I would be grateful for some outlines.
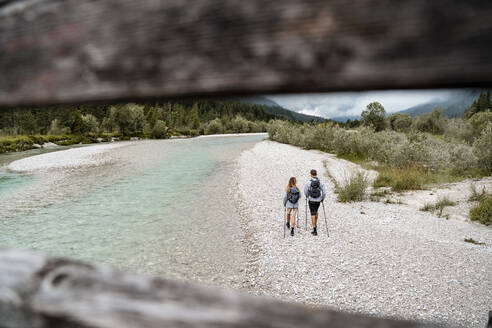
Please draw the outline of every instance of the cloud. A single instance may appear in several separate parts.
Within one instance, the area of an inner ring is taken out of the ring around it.
[[[279,95],[268,95],[267,97],[284,107],[301,113],[329,118],[332,117],[354,115],[359,115],[366,107],[371,102],[376,101],[381,103],[385,108],[388,113],[399,111],[416,105],[426,103],[433,100],[439,99],[443,100],[449,98],[454,90],[395,90],[393,91],[348,92],[338,93],[315,94]]]

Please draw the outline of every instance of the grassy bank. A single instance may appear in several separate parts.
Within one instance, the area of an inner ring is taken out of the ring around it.
[[[400,167],[393,167],[350,154],[346,155],[338,155],[337,157],[353,162],[368,170],[373,170],[378,172],[378,176],[373,183],[373,187],[390,187],[394,191],[417,190],[421,190],[436,184],[458,182],[471,177],[480,177],[484,176],[484,172],[477,170],[470,170],[465,173],[452,171],[447,169],[433,170],[429,170],[417,164]]]

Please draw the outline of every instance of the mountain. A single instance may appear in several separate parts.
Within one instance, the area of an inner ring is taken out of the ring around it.
[[[397,112],[397,113],[408,114],[413,117],[421,115],[425,113],[432,112],[436,106],[440,106],[444,109],[442,113],[443,116],[451,118],[452,117],[462,117],[465,111],[473,102],[484,90],[480,89],[468,89],[464,90],[457,90],[453,92],[452,96],[445,99],[438,99],[432,100],[426,103],[417,105]]]
[[[332,120],[338,122],[346,122],[348,120],[354,121],[355,120],[360,120],[360,115],[349,115],[347,116],[341,116],[330,118]]]
[[[236,98],[233,99],[242,102],[264,106],[264,110],[270,114],[279,115],[292,120],[305,122],[309,122],[313,121],[322,122],[327,120],[321,117],[303,114],[293,111],[284,108],[274,101],[267,98],[263,96],[255,96],[253,97],[248,97]]]

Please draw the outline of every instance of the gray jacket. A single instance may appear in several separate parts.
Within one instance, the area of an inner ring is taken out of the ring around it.
[[[309,193],[311,185],[312,177],[309,182],[305,185],[304,189],[304,193],[305,195],[308,199],[308,201],[318,202],[322,202],[325,198],[327,193],[325,185],[320,181],[320,188],[322,192],[320,197],[316,198],[310,196]]]
[[[284,207],[291,208],[295,208],[297,209],[299,205],[299,201],[301,197],[301,193],[299,189],[299,198],[298,202],[294,203],[294,204],[290,202],[287,198],[288,198],[288,195],[285,191],[284,195],[283,200]]]

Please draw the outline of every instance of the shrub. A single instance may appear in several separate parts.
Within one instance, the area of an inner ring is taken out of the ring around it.
[[[480,193],[477,189],[475,185],[471,184],[470,187],[471,194],[469,198],[468,197],[468,201],[479,201],[485,197],[486,197],[487,194],[484,186],[482,190]]]
[[[345,182],[344,186],[339,186],[337,192],[338,190],[338,196],[337,200],[340,202],[344,202],[361,201],[365,198],[366,193],[366,189],[368,185],[368,181],[366,175],[359,171],[356,175],[351,176],[349,180]]]
[[[490,123],[492,123],[492,111],[487,111],[483,112],[480,112],[473,115],[468,121],[470,125],[472,133],[473,138],[476,138],[480,136],[482,132],[487,126]]]
[[[470,209],[469,216],[470,214],[470,219],[474,221],[478,221],[483,224],[488,225],[492,225],[492,195],[486,193],[479,201],[477,205]]]
[[[373,185],[375,187],[385,187],[383,186],[391,187],[393,191],[417,190],[422,189],[425,183],[424,174],[423,170],[417,167],[413,167],[409,166],[404,168],[382,168],[379,173],[378,177],[374,180]]]
[[[420,209],[422,211],[426,211],[433,212],[437,210],[439,211],[437,216],[441,217],[443,209],[447,206],[452,206],[456,205],[456,202],[450,200],[448,197],[444,196],[445,197],[440,198],[435,204],[427,203]]]
[[[221,119],[216,118],[208,123],[205,129],[205,133],[208,134],[214,134],[223,133],[223,126],[221,121],[219,120]]]
[[[67,133],[66,128],[65,128],[61,126],[59,120],[57,119],[55,119],[51,121],[50,127],[48,133],[50,135],[58,135]]]
[[[165,123],[161,120],[157,120],[152,130],[152,137],[155,138],[159,139],[166,138],[168,135],[168,129]]]
[[[479,167],[489,174],[492,173],[492,122],[489,122],[482,132],[479,138],[474,142],[473,147],[473,152],[477,158],[477,160]]]
[[[80,131],[85,134],[92,133],[98,133],[99,131],[99,123],[96,117],[90,114],[85,114],[87,115],[82,115],[82,123]]]

